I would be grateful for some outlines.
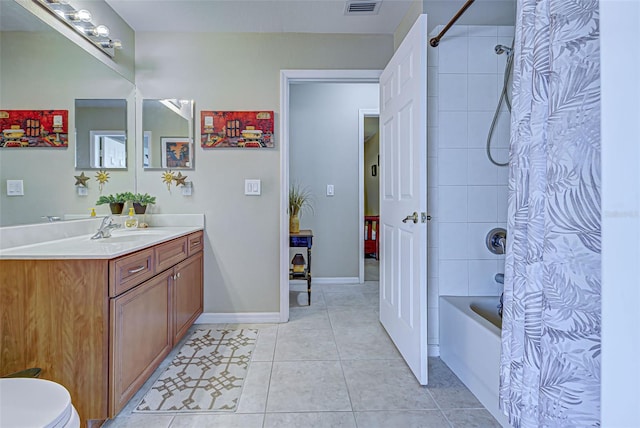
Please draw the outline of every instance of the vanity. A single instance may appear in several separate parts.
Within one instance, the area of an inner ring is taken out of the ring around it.
[[[84,426],[99,426],[103,421],[116,415],[149,377],[203,311],[203,232],[201,226],[181,226],[118,231],[110,238],[90,240],[88,234],[15,247],[0,249],[0,376],[31,367],[42,367],[42,377],[64,385],[69,391]]]

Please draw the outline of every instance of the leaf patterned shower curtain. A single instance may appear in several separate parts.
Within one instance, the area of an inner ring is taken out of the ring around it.
[[[516,29],[509,183],[509,205],[500,378],[500,406],[514,427],[583,427],[600,425],[600,336],[601,326],[600,221],[600,121],[599,12],[597,0],[518,0]]]

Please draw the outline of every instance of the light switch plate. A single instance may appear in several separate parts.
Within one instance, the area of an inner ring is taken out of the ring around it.
[[[334,196],[334,185],[330,184],[327,185],[326,194],[328,196]]]
[[[23,180],[8,180],[6,181],[7,191],[7,196],[24,196],[24,193]]]
[[[245,179],[245,195],[253,196],[257,196],[261,195],[261,180],[259,179]]]

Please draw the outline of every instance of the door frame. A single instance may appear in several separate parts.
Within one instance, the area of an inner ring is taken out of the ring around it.
[[[359,203],[359,239],[360,243],[359,258],[359,281],[361,285],[365,280],[365,271],[364,234],[364,173],[365,175],[364,166],[364,122],[366,117],[379,117],[380,113],[379,107],[378,109],[359,109],[359,175],[359,190],[360,194]]]
[[[279,122],[280,132],[280,257],[280,322],[287,322],[289,318],[289,227],[287,208],[288,204],[289,180],[289,114],[290,84],[302,83],[378,83],[382,70],[292,70],[280,70],[280,118]]]

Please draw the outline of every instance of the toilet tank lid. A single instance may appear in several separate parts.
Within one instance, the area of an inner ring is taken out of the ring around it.
[[[26,378],[0,378],[0,427],[19,426],[54,428],[63,427],[71,417],[72,412],[71,397],[66,388],[54,382],[42,379]]]

